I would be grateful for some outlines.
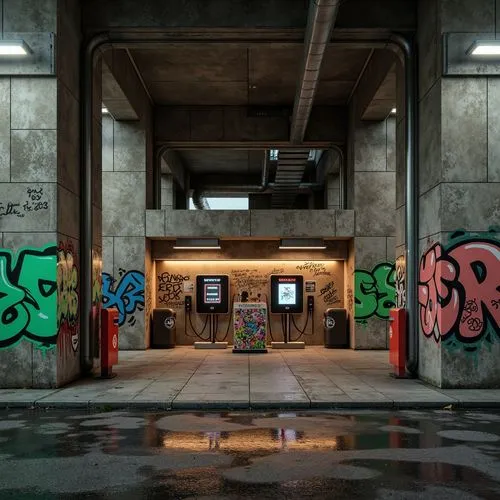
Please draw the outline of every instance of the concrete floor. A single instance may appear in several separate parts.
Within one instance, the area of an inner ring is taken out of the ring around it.
[[[178,347],[171,350],[156,350],[120,352],[120,363],[115,368],[116,378],[110,380],[90,379],[81,380],[61,389],[53,390],[0,390],[0,407],[22,407],[26,406],[76,408],[88,407],[174,409],[259,408],[381,408],[443,407],[449,405],[456,407],[500,407],[500,390],[440,390],[416,380],[391,378],[387,351],[332,350],[321,347],[309,347],[305,350],[271,351],[266,354],[233,354],[230,349],[219,351],[196,350],[191,347]]]
[[[0,499],[41,500],[70,498],[76,500],[196,499],[201,500],[299,500],[350,499],[371,500],[471,500],[500,498],[500,414],[492,412],[429,410],[336,410],[284,412],[176,412],[112,411],[102,412],[23,409],[0,411]]]

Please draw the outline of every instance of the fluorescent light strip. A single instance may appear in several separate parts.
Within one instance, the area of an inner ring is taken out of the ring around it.
[[[500,56],[500,41],[492,40],[490,41],[477,41],[473,43],[471,47],[467,50],[467,54],[473,56]]]
[[[305,246],[299,246],[295,247],[289,246],[279,246],[279,249],[282,250],[321,250],[326,249],[326,246],[311,247]]]
[[[222,248],[219,246],[210,246],[206,247],[200,246],[173,246],[172,248],[176,250],[219,250]]]
[[[29,47],[23,40],[9,41],[4,40],[0,40],[0,56],[25,56],[31,53],[31,49]]]
[[[102,107],[102,114],[109,114],[109,111],[107,107]]]

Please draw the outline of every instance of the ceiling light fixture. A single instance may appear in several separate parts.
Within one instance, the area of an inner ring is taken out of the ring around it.
[[[102,109],[102,114],[109,114],[109,111],[107,107],[103,106]]]
[[[281,239],[279,247],[280,250],[321,250],[326,249],[326,246],[324,240],[320,238],[308,238],[292,239],[288,238],[286,239]]]
[[[391,114],[394,115],[397,113],[397,108],[392,108],[391,110]]]
[[[26,56],[32,53],[31,48],[22,40],[0,40],[0,56]]]
[[[500,41],[496,40],[487,40],[483,41],[475,41],[469,48],[466,53],[470,56],[500,56]]]
[[[219,239],[215,238],[204,238],[200,239],[186,238],[178,238],[172,249],[179,250],[217,250],[221,249]]]

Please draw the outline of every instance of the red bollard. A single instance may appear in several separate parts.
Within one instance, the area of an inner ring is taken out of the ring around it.
[[[111,308],[107,309],[102,309],[101,314],[102,335],[101,338],[101,378],[112,378],[117,375],[112,373],[112,366],[118,363],[118,342],[119,320],[119,313],[117,309]]]
[[[406,324],[406,310],[401,308],[399,308],[390,310],[390,363],[393,367],[393,374],[397,377],[406,377],[406,341],[407,337]]]

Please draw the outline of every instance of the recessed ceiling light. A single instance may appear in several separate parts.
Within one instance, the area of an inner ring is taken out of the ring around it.
[[[317,238],[301,238],[299,239],[287,238],[282,240],[281,238],[279,248],[281,250],[320,250],[327,249],[323,239]]]
[[[216,238],[202,238],[198,239],[194,238],[178,238],[172,249],[179,250],[217,250],[221,249],[219,240]]]
[[[32,52],[29,46],[22,40],[0,40],[0,55],[5,56],[26,56]]]
[[[467,51],[467,55],[478,56],[500,56],[500,41],[475,41],[472,45]]]

